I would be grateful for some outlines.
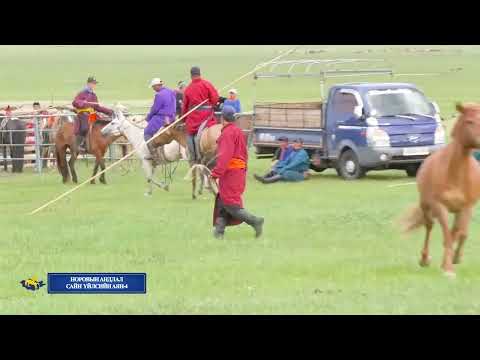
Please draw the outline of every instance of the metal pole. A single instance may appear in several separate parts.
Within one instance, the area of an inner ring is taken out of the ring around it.
[[[40,119],[37,117],[34,118],[34,122],[35,154],[35,166],[36,170],[40,175],[42,172],[42,168],[41,151],[42,141],[41,130]]]

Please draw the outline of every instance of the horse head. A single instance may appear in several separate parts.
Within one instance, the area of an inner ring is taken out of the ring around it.
[[[186,141],[185,128],[184,124],[177,124],[172,126],[165,130],[159,135],[156,136],[154,143],[158,146],[162,146],[170,143],[175,140],[183,146],[186,146]]]
[[[456,108],[460,115],[452,130],[451,134],[452,138],[460,143],[467,148],[480,148],[480,104],[472,103],[457,103]]]
[[[123,123],[125,120],[125,118],[122,112],[117,110],[114,110],[112,116],[112,120],[106,125],[101,129],[101,134],[104,136],[118,136],[122,135],[122,127]]]

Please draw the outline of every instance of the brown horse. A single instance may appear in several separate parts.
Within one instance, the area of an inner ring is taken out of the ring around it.
[[[217,124],[205,129],[202,133],[199,144],[201,160],[197,162],[211,169],[212,169],[215,164],[217,144],[216,142],[221,133],[222,126],[221,124]],[[153,141],[156,146],[162,146],[168,144],[174,140],[187,149],[187,137],[184,124],[180,124],[170,128],[158,136]],[[199,194],[201,194],[205,183],[209,184],[206,180],[208,175],[204,172],[203,168],[196,167],[192,173],[192,199],[196,199],[196,187],[197,179],[200,180]],[[197,165],[190,161],[190,167]],[[208,190],[212,190],[210,186]]]
[[[72,181],[77,184],[78,180],[74,165],[78,155],[78,151],[74,131],[74,125],[72,120],[63,123],[63,124],[57,132],[55,138],[55,147],[57,167],[63,179],[63,183],[67,183],[70,179],[69,168],[71,175]],[[109,123],[102,120],[97,120],[90,128],[87,138],[88,153],[95,156],[95,164],[93,174],[95,176],[99,167],[103,170],[105,169],[104,155],[109,145],[120,136],[114,136],[104,137],[101,133],[101,129]],[[106,185],[105,172],[100,175],[100,182]],[[66,160],[67,149],[70,149],[70,159],[67,167],[67,158]],[[91,179],[90,183],[95,185],[95,179]]]
[[[442,229],[444,241],[444,254],[442,267],[446,275],[451,277],[455,276],[453,264],[459,264],[462,259],[469,223],[471,219],[473,207],[480,197],[480,166],[472,155],[472,150],[480,148],[480,104],[458,104],[457,109],[460,114],[451,133],[452,140],[447,146],[433,154],[425,160],[419,170],[417,177],[417,184],[420,195],[420,204],[408,212],[402,220],[402,225],[405,232],[411,231],[422,226],[426,227],[426,234],[420,262],[420,266],[428,266],[430,261],[429,252],[429,244],[432,227],[435,219],[439,222]],[[455,217],[451,231],[448,225],[448,214],[453,213]],[[453,246],[457,241],[458,244],[454,252]]]

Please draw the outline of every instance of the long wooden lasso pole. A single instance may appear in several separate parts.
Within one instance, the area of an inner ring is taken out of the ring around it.
[[[110,165],[100,172],[86,180],[85,181],[48,202],[29,213],[30,216],[35,214],[61,199],[77,190],[88,183],[92,180],[95,179],[115,166],[122,162],[133,154],[138,150],[135,149],[129,153]],[[261,64],[257,66],[252,70],[246,73],[223,87],[221,90],[225,90],[226,89],[237,82],[250,75],[259,69],[266,66],[275,61],[291,53],[297,49],[297,47],[295,47],[266,62]],[[147,144],[163,133],[171,128],[181,121],[192,112],[202,105],[208,101],[208,98],[191,109],[183,115],[178,119],[164,128],[147,141],[144,143]]]

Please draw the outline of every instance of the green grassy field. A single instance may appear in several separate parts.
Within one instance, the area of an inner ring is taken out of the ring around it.
[[[431,268],[418,267],[423,232],[403,238],[391,222],[418,197],[414,185],[388,189],[388,185],[412,181],[401,171],[370,172],[366,178],[353,182],[343,181],[331,170],[313,176],[304,183],[263,185],[254,181],[250,175],[267,169],[270,160],[259,160],[251,153],[249,178],[245,198],[248,210],[266,217],[264,238],[256,240],[247,225],[230,228],[223,242],[211,237],[212,196],[206,193],[197,201],[190,200],[190,182],[183,180],[187,168],[182,163],[169,193],[157,189],[152,198],[143,197],[145,182],[140,168],[124,174],[118,168],[107,173],[108,185],[86,186],[33,217],[26,214],[71,187],[62,185],[56,170],[38,176],[29,169],[19,175],[0,173],[0,314],[443,314],[472,314],[480,312],[480,289],[475,286],[480,274],[479,211],[475,212],[463,263],[457,267],[457,279],[448,281],[440,271],[442,240],[437,226],[433,233]],[[284,47],[51,47],[0,47],[2,86],[0,90],[1,103],[13,100],[49,99],[51,88],[55,89],[55,101],[67,101],[91,72],[104,83],[98,88],[99,98],[105,102],[147,100],[152,96],[146,82],[156,74],[172,84],[187,77],[190,65],[198,64],[219,87],[252,68],[255,64],[273,57]],[[389,53],[380,47],[366,46],[374,51],[367,54],[351,53],[363,47],[330,47],[333,51],[316,57],[387,57],[400,72],[446,71],[461,66],[463,71],[439,77],[401,78],[415,83],[440,105],[445,117],[450,118],[455,100],[476,100],[480,58],[480,47],[464,48],[462,53],[406,55],[399,46]],[[48,272],[147,272],[147,295],[49,295],[45,287],[35,292],[25,290],[18,282],[30,276],[45,280]],[[319,87],[314,80],[290,81],[266,81],[256,93],[267,99],[306,99],[318,97]],[[249,79],[237,85],[245,108],[251,107],[253,82]],[[79,162],[80,178],[84,181],[91,173],[92,167]]]

